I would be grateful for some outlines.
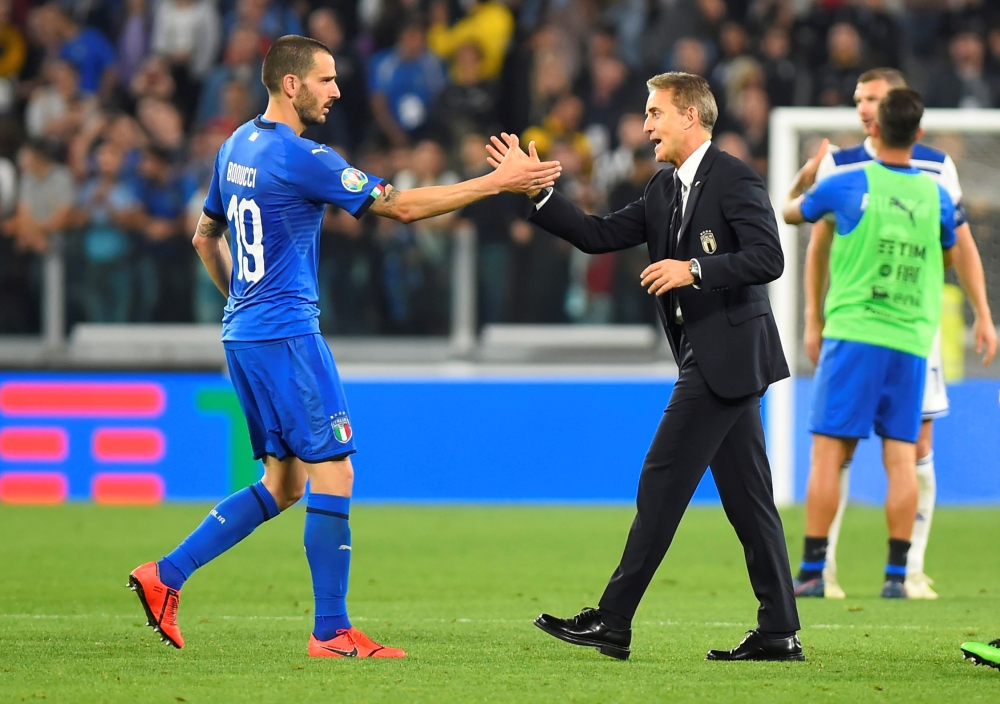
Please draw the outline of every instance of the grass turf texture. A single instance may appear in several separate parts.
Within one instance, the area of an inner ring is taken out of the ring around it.
[[[622,663],[552,639],[530,624],[541,610],[565,616],[596,602],[620,552],[633,513],[629,508],[477,507],[387,507],[356,504],[352,510],[354,549],[349,604],[354,623],[373,637],[409,651],[403,661],[310,660],[305,647],[311,626],[311,587],[301,540],[304,512],[295,509],[265,525],[241,545],[201,570],[184,588],[179,619],[187,645],[181,652],[158,642],[125,582],[130,569],[171,549],[205,515],[208,506],[176,505],[148,508],[1,506],[0,522],[0,701],[146,702],[319,701],[377,702],[428,701],[799,701],[995,701],[1000,694],[1000,674],[961,661],[960,642],[1000,638],[1000,545],[987,538],[1000,530],[1000,510],[938,510],[927,563],[941,597],[936,603],[879,600],[885,554],[885,528],[880,510],[850,509],[841,544],[841,580],[849,599],[799,602],[807,663],[721,663],[702,660],[709,647],[733,647],[754,623],[755,607],[739,545],[720,508],[690,509],[635,619],[632,660]],[[799,558],[802,530],[801,510],[784,514],[793,561]]]

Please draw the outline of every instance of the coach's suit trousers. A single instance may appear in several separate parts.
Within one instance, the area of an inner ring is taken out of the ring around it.
[[[774,504],[770,470],[766,455],[759,394],[733,399],[720,398],[709,389],[682,332],[679,347],[681,361],[678,379],[643,464],[637,497],[637,513],[630,530],[621,561],[610,580],[600,601],[600,608],[631,619],[647,587],[671,543],[679,523],[707,467],[711,466],[726,514],[743,546],[751,584],[759,601],[758,628],[766,633],[787,634],[800,629],[797,615],[782,524]]]

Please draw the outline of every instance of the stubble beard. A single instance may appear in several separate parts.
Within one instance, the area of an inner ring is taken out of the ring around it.
[[[325,123],[326,117],[323,112],[323,106],[321,106],[319,100],[310,91],[306,90],[298,95],[292,104],[299,118],[303,125],[307,127]]]

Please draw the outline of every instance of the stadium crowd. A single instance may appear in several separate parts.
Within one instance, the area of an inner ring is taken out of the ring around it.
[[[262,111],[268,98],[260,80],[261,60],[275,37],[306,33],[334,52],[342,95],[323,124],[305,135],[333,147],[361,169],[384,176],[398,188],[454,182],[485,171],[485,136],[504,130],[535,141],[543,158],[559,159],[565,168],[558,187],[590,212],[612,211],[637,198],[657,165],[642,129],[647,77],[664,70],[683,70],[708,77],[720,107],[715,143],[766,174],[769,110],[778,105],[852,105],[856,77],[871,66],[901,67],[931,107],[1000,107],[1000,8],[987,0],[403,0],[72,0],[43,3],[0,1],[0,334],[39,331],[42,258],[51,248],[62,248],[66,264],[69,325],[79,322],[218,322],[224,302],[202,269],[190,244],[218,148],[237,126]],[[325,335],[446,334],[449,328],[451,251],[455,230],[471,226],[478,234],[479,322],[646,322],[656,317],[637,275],[649,262],[644,248],[600,256],[585,256],[523,220],[527,207],[522,198],[498,195],[454,215],[410,225],[332,210],[325,217],[320,267],[322,328]]]

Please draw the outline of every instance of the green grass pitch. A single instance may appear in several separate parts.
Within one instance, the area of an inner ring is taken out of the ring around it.
[[[621,662],[551,639],[530,623],[542,610],[565,616],[595,602],[618,559],[633,512],[628,508],[570,507],[402,507],[356,504],[352,510],[354,545],[349,604],[354,623],[375,638],[409,651],[404,661],[310,660],[305,651],[311,624],[311,587],[301,540],[304,512],[296,509],[265,525],[237,548],[201,570],[184,588],[179,620],[188,645],[180,652],[165,645],[146,627],[138,600],[125,586],[128,570],[171,549],[207,513],[204,504],[121,509],[77,504],[60,507],[0,506],[0,701],[95,702],[385,702],[566,701],[971,702],[1000,700],[1000,673],[962,662],[958,646],[963,640],[1000,638],[1000,510],[938,510],[927,563],[942,598],[934,602],[897,602],[878,599],[885,554],[885,531],[881,511],[862,507],[848,512],[841,547],[841,580],[849,599],[799,603],[807,663],[720,663],[703,661],[709,647],[733,647],[754,623],[755,607],[738,542],[720,508],[690,509],[636,617],[631,661]],[[802,532],[801,509],[784,513],[791,555],[797,563]]]

